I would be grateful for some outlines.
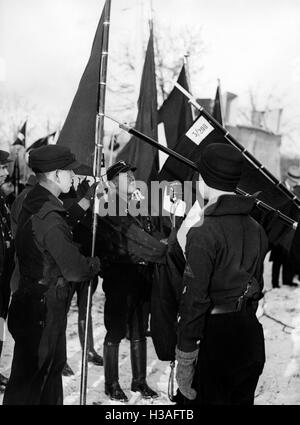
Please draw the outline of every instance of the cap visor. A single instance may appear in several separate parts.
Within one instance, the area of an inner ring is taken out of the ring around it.
[[[124,168],[119,171],[118,170],[118,174],[123,173],[127,173],[125,172],[132,171],[132,172],[136,171],[136,169],[138,168],[134,167],[127,165],[126,167],[122,167]]]

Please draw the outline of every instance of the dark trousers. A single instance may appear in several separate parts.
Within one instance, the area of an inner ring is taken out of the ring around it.
[[[262,327],[253,312],[240,312],[215,315],[209,315],[204,337],[200,344],[199,355],[194,378],[193,386],[197,392],[197,398],[192,403],[181,396],[178,404],[203,405],[253,405],[255,391],[259,377],[262,372],[265,360],[264,337]]]
[[[103,272],[103,288],[106,298],[104,309],[104,322],[107,333],[105,339],[105,343],[110,343],[117,344],[125,337],[128,326],[129,336],[130,340],[138,340],[145,337],[148,326],[149,310],[153,270],[150,266],[130,264],[115,264]]]
[[[271,251],[270,260],[272,263],[272,287],[279,287],[279,282],[280,270],[282,267],[282,285],[290,285],[293,283],[293,279],[295,275],[299,273],[299,268],[295,262],[289,257],[285,251],[278,247],[276,247]]]
[[[280,270],[282,266],[282,284],[285,285],[290,285],[293,283],[293,279],[298,272],[298,271],[291,262],[287,261],[281,262],[283,261],[274,260],[272,266],[272,287],[279,287],[279,280]]]
[[[208,405],[252,405],[254,402],[254,395],[259,376],[262,372],[265,360],[264,338],[262,326],[257,319],[254,311],[244,311],[242,312],[208,316],[204,340],[201,343],[194,384],[198,393],[197,400],[199,404]]]
[[[282,262],[277,260],[274,260],[272,263],[272,287],[274,288],[279,287],[279,279],[280,271],[282,264]]]
[[[70,307],[72,299],[76,291],[77,298],[78,316],[78,331],[80,342],[83,349],[84,343],[84,338],[86,318],[87,303],[88,293],[88,289],[89,281],[84,281],[82,282],[77,282],[72,284],[69,302],[68,305],[68,312]],[[94,349],[93,329],[92,320],[92,315],[90,310],[89,322],[88,339],[88,351],[93,351]],[[96,276],[92,282],[91,291],[91,295],[93,295],[97,288],[98,282],[98,276]]]
[[[88,289],[89,281],[84,281],[86,282],[74,283],[72,285],[72,292],[71,296],[73,297],[73,296],[76,291],[77,298],[78,316],[78,320],[81,321],[85,321],[86,317],[87,300],[88,296]],[[91,290],[91,294],[93,295],[97,288],[98,279],[98,275],[94,280],[93,279]]]
[[[13,295],[8,317],[8,328],[15,341],[15,345],[10,378],[4,394],[3,404],[10,405],[63,405],[62,371],[66,360],[66,338],[67,312],[67,290],[58,290],[55,286],[45,291],[45,288],[36,288],[32,291],[17,290]]]

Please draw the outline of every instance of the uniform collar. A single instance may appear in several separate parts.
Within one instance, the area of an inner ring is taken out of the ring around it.
[[[49,213],[54,211],[64,215],[66,212],[65,208],[64,208],[61,200],[56,197],[48,190],[44,187],[39,184],[36,184],[31,191],[29,196],[24,200],[24,205],[29,212],[33,213],[37,216],[42,219]],[[39,205],[38,211],[35,211],[35,207]]]
[[[235,215],[249,215],[254,207],[255,202],[255,198],[251,196],[247,197],[240,195],[221,195],[213,204],[209,204],[205,207],[204,212],[204,216],[212,216]]]

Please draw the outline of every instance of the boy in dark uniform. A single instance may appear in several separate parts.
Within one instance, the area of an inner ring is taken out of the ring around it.
[[[24,200],[18,222],[16,236],[16,251],[20,274],[18,289],[13,295],[8,317],[8,328],[15,341],[14,353],[10,378],[4,396],[3,404],[33,405],[44,404],[63,404],[62,372],[66,359],[66,335],[67,311],[70,293],[70,282],[81,282],[92,278],[99,272],[99,259],[82,256],[73,240],[71,230],[66,221],[67,213],[58,197],[62,193],[67,193],[70,189],[74,174],[73,170],[79,166],[74,156],[67,147],[50,145],[32,150],[29,155],[29,165],[36,174],[38,182]]]
[[[254,198],[235,195],[234,191],[239,181],[243,165],[243,156],[238,150],[228,145],[215,143],[205,148],[197,164],[201,175],[208,189],[209,201],[204,210],[201,220],[188,231],[185,250],[186,264],[183,279],[183,288],[178,318],[178,331],[176,357],[178,362],[176,376],[180,393],[197,405],[250,405],[254,403],[255,389],[265,361],[263,329],[256,316],[258,301],[262,296],[263,282],[263,264],[268,246],[268,241],[264,230],[250,215],[255,203]]]
[[[148,386],[146,379],[147,353],[146,335],[148,324],[150,302],[154,264],[165,261],[166,246],[154,237],[150,216],[134,216],[130,214],[129,205],[133,194],[136,190],[136,184],[133,172],[135,168],[123,161],[118,161],[107,170],[107,179],[111,183],[108,195],[108,204],[111,208],[111,214],[99,218],[97,237],[96,253],[100,256],[103,281],[103,288],[106,298],[104,310],[104,322],[107,333],[105,337],[103,354],[105,381],[105,392],[112,400],[129,401],[119,384],[119,344],[126,334],[127,326],[129,331],[132,376],[131,391],[140,392],[143,398],[155,398],[159,395]]]

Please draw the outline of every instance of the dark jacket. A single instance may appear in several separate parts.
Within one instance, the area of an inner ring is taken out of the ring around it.
[[[111,213],[99,218],[98,223],[96,247],[96,251],[102,261],[100,267],[109,267],[113,264],[136,264],[141,262],[158,263],[164,263],[167,246],[159,241],[154,235],[154,230],[149,216],[132,216],[127,210],[127,205],[117,198],[116,203],[116,209],[111,208]]]
[[[0,193],[0,317],[6,318],[8,309],[10,294],[10,289],[9,285],[10,279],[14,265],[14,250],[10,224],[10,214],[9,209],[6,203],[5,197]]]
[[[235,195],[224,195],[219,197],[216,203],[209,205],[205,208],[203,225],[191,228],[187,235],[186,254],[186,265],[183,278],[183,288],[178,319],[178,336],[177,345],[180,350],[190,352],[198,348],[199,341],[204,337],[206,314],[213,306],[235,302],[244,293],[251,278],[255,277],[260,286],[259,291],[263,290],[263,263],[268,247],[268,240],[262,227],[249,215],[254,205],[254,199]]]
[[[11,209],[11,226],[13,237],[15,237],[17,226],[18,219],[22,206],[24,200],[28,194],[35,185],[37,182],[35,175],[30,175],[25,187],[22,191],[15,199],[12,204]]]
[[[163,361],[170,361],[175,360],[175,350],[177,338],[177,316],[182,290],[182,278],[185,266],[185,259],[181,248],[177,240],[177,231],[173,228],[168,239],[168,245],[165,264],[157,264],[154,271],[154,275],[151,298],[151,309],[150,322],[151,334],[156,353],[159,359]]]
[[[78,247],[72,240],[72,232],[66,221],[66,217],[67,213],[62,204],[62,202],[41,185],[37,184],[29,193],[23,203],[23,207],[19,217],[18,226],[16,236],[16,250],[21,276],[21,280],[25,278],[30,282],[34,282],[43,279],[45,283],[49,286],[57,282],[58,277],[63,277],[66,281],[79,282],[88,280],[94,276],[99,270],[99,262],[97,258],[87,258],[80,254]]]
[[[11,212],[12,233],[15,238],[16,232],[20,213],[22,209],[23,203],[29,193],[37,183],[36,175],[31,175],[27,183],[25,189],[21,193],[15,200],[12,205]],[[67,222],[72,228],[72,229],[77,228],[88,213],[79,206],[78,201],[75,196],[75,201],[72,197],[72,202],[67,205],[63,204],[66,210],[65,218]],[[19,284],[20,274],[19,269],[18,262],[15,258],[15,266],[11,275],[10,285],[10,289],[13,294],[17,289]],[[81,250],[81,253],[88,257],[91,252],[90,248],[89,251],[85,251]],[[76,231],[73,235],[73,239],[76,244],[77,242],[76,237]],[[87,231],[85,232],[87,235],[91,232]],[[62,194],[59,198],[63,198]],[[90,245],[91,248],[91,242]]]

